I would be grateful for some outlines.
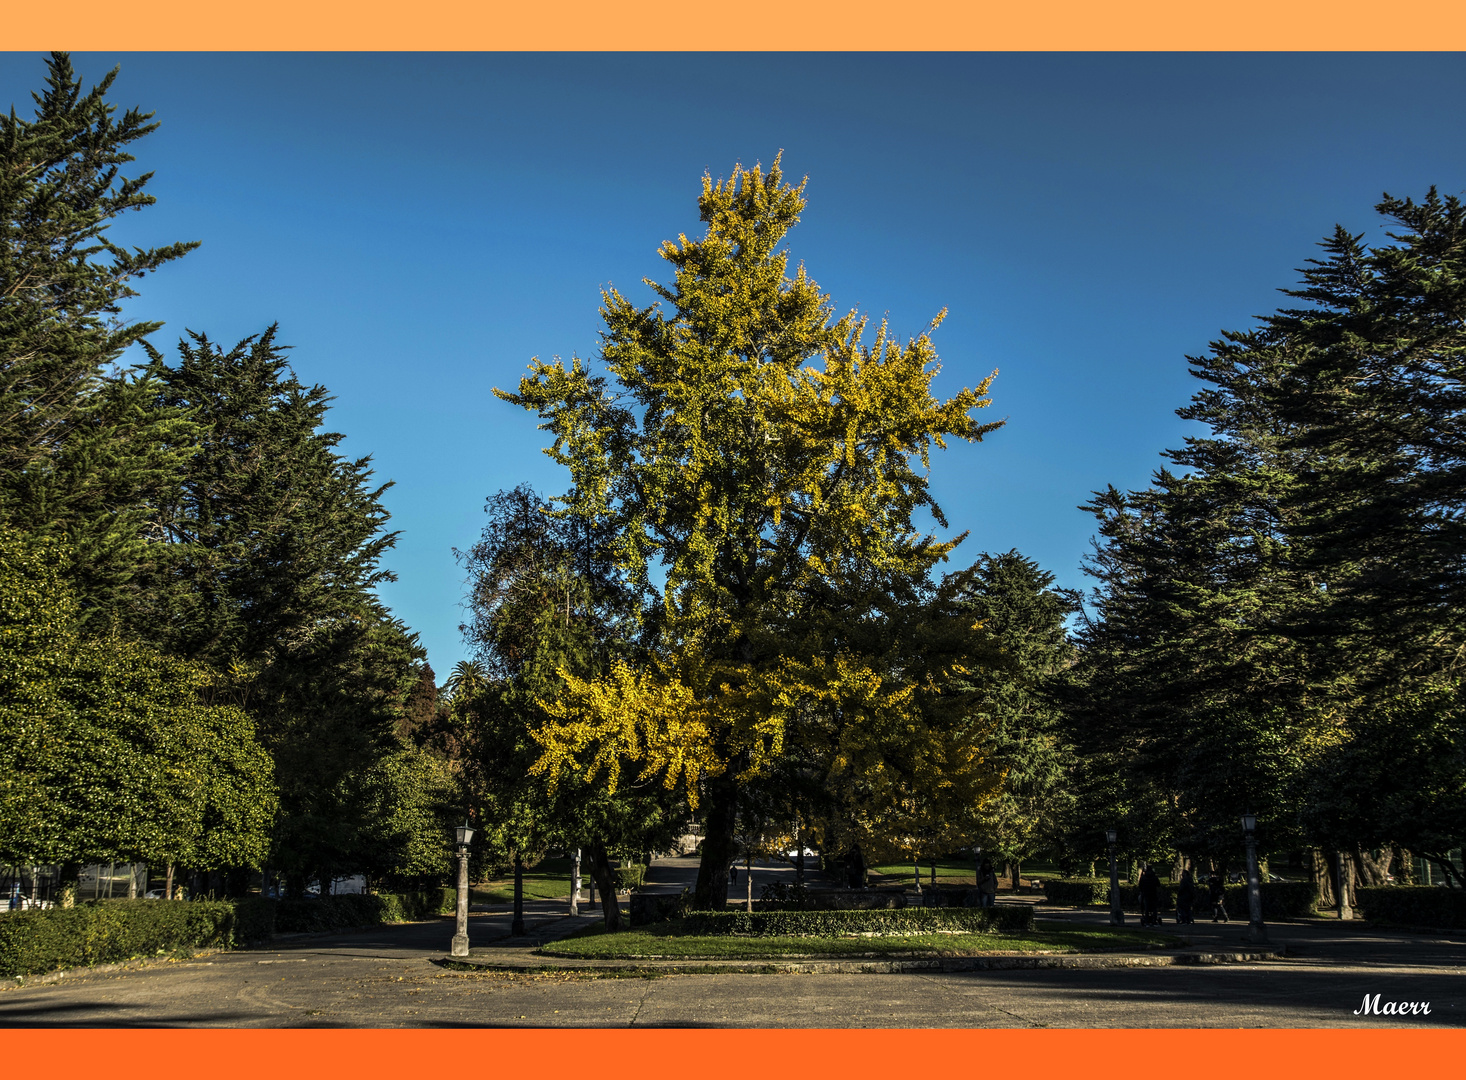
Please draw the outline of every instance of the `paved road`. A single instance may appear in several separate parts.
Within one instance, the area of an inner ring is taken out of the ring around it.
[[[514,975],[449,972],[430,962],[445,953],[453,924],[447,920],[278,943],[273,950],[217,954],[192,961],[151,965],[123,973],[94,974],[0,992],[0,1026],[477,1026],[1070,1027],[1466,1025],[1466,936],[1384,933],[1322,922],[1273,926],[1274,938],[1290,948],[1287,960],[1210,968],[1013,971],[910,975],[742,975],[594,978],[576,974]],[[589,920],[567,918],[563,902],[533,902],[525,905],[531,937],[551,939]],[[523,945],[507,940],[509,911],[474,914],[469,931],[475,951]],[[1429,1016],[1354,1016],[1365,994],[1381,994],[1381,1001],[1429,1001]],[[1242,926],[1205,923],[1186,928],[1194,944],[1239,944]],[[686,866],[658,867],[658,885],[677,892]],[[1040,915],[1103,922],[1104,913],[1054,911]]]

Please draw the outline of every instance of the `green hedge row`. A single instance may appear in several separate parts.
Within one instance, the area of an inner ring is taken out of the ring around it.
[[[1389,886],[1385,887],[1357,887],[1356,892],[1357,903],[1363,917],[1369,920],[1411,926],[1451,929],[1466,929],[1466,890],[1427,886]]]
[[[688,913],[682,921],[681,933],[696,936],[778,936],[833,937],[856,933],[907,934],[928,933],[939,930],[987,931],[1022,931],[1034,929],[1033,907],[1024,905],[987,908],[916,908],[881,910],[761,911],[697,911]]]
[[[1271,882],[1260,885],[1264,920],[1276,920],[1303,917],[1314,912],[1317,899],[1316,887],[1310,882]],[[1104,878],[1047,879],[1044,886],[1048,903],[1080,906],[1109,904],[1109,882]],[[1246,884],[1225,886],[1224,907],[1230,917],[1245,919],[1249,916]],[[1138,886],[1122,883],[1119,888],[1122,909],[1138,912],[1140,908]],[[1204,882],[1198,883],[1193,909],[1196,916],[1210,918],[1211,906]],[[1159,891],[1159,906],[1162,911],[1175,911],[1175,885],[1161,884]]]
[[[632,864],[631,866],[615,867],[613,872],[618,890],[623,891],[638,888],[643,884],[647,866],[643,864]]]
[[[440,889],[413,893],[324,897],[316,900],[273,900],[257,898],[218,901],[103,900],[70,907],[0,913],[0,976],[30,975],[65,968],[110,963],[165,954],[182,949],[242,947],[267,942],[274,933],[324,931],[423,919],[455,910],[456,890]]]
[[[258,898],[233,901],[172,902],[153,900],[108,900],[84,903],[71,908],[16,911],[0,915],[0,975],[13,976],[35,974],[63,968],[111,963],[187,949],[247,945],[267,940],[272,930],[273,903]]]
[[[399,922],[420,921],[439,914],[450,914],[455,911],[456,889],[442,888],[420,892],[387,894],[353,894],[329,896],[315,899],[286,899],[275,902],[274,930],[279,933],[322,932]]]

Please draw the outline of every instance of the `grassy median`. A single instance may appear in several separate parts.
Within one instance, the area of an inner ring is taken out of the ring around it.
[[[592,959],[631,959],[657,957],[688,959],[770,959],[784,957],[934,957],[1148,950],[1175,946],[1177,940],[1165,935],[1120,928],[1074,928],[1062,922],[1040,921],[1034,931],[1014,934],[992,933],[938,933],[883,937],[771,937],[691,936],[680,933],[680,922],[674,921],[611,934],[598,924],[542,948],[545,955]]]

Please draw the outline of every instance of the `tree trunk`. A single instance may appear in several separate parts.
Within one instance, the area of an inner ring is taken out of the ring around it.
[[[617,932],[621,928],[619,906],[612,868],[604,844],[598,841],[591,846],[592,874],[601,891],[601,902],[604,926],[607,932]]]
[[[1391,853],[1388,848],[1381,850],[1379,857],[1374,857],[1357,844],[1350,853],[1354,865],[1355,879],[1366,887],[1379,887],[1386,884],[1386,874],[1388,869]]]
[[[913,863],[915,890],[919,895],[922,891],[921,878],[919,863],[919,859],[913,855]]]
[[[171,901],[173,897],[174,864],[171,861],[167,863],[165,883],[165,894],[164,898]]]
[[[701,910],[721,910],[726,906],[728,898],[728,869],[736,856],[734,837],[737,807],[737,788],[731,776],[731,766],[728,771],[710,781],[708,787],[708,810],[702,854],[694,896],[695,905]]]
[[[57,880],[56,905],[62,908],[70,908],[75,906],[79,885],[80,863],[61,863]]]
[[[523,909],[523,871],[522,856],[520,852],[516,851],[514,859],[514,908],[511,926],[511,936],[524,936],[525,928]]]
[[[796,822],[796,830],[795,834],[796,848],[795,882],[797,887],[803,887],[805,880],[804,844],[802,829],[802,822]]]
[[[577,917],[579,913],[579,895],[582,883],[581,872],[581,848],[576,848],[573,853],[571,891],[569,914]]]
[[[746,911],[751,914],[753,910],[751,860],[751,853],[745,850],[746,899]]]
[[[1012,891],[1015,895],[1020,891],[1021,868],[1021,861],[1015,859],[1011,864],[1011,887]]]
[[[1317,891],[1317,906],[1319,911],[1324,911],[1337,905],[1336,882],[1336,874],[1327,856],[1317,848],[1309,850],[1310,879]]]
[[[1396,879],[1396,884],[1405,885],[1412,885],[1416,884],[1412,854],[1398,845],[1393,845],[1391,850],[1392,858],[1390,871]]]
[[[1316,849],[1313,853],[1313,879],[1318,891],[1318,908],[1321,912],[1339,908],[1338,886],[1340,869],[1340,860],[1337,851],[1321,852]],[[1353,858],[1346,856],[1343,860],[1345,877],[1347,906],[1352,910],[1356,904]]]

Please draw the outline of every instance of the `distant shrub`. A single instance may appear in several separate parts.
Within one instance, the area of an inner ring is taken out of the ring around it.
[[[911,908],[890,910],[748,911],[690,912],[681,920],[682,933],[695,936],[778,936],[831,937],[861,933],[896,934],[922,934],[940,930],[987,931],[1023,931],[1033,929],[1033,907],[1024,905],[986,908]]]
[[[1385,887],[1360,887],[1356,889],[1357,902],[1363,917],[1371,921],[1392,923],[1400,925],[1450,929],[1466,929],[1466,890],[1427,886],[1389,886]]]
[[[1302,917],[1314,912],[1317,896],[1316,888],[1312,882],[1271,882],[1260,885],[1264,920],[1282,920]],[[1048,903],[1078,906],[1109,904],[1109,883],[1106,878],[1048,879],[1043,886]],[[1246,884],[1225,886],[1223,906],[1231,918],[1249,918]],[[1140,912],[1138,886],[1122,882],[1119,889],[1122,910]],[[1158,896],[1159,911],[1175,911],[1175,885],[1161,884]],[[1193,911],[1199,915],[1209,915],[1210,905],[1204,880],[1197,883]]]
[[[632,865],[613,868],[617,889],[623,891],[638,888],[644,883],[644,876],[647,868],[645,864],[632,864]]]
[[[323,932],[365,927],[397,922],[422,921],[435,915],[452,913],[456,907],[456,890],[441,888],[421,892],[335,895],[312,899],[278,900],[275,931],[282,933]]]

